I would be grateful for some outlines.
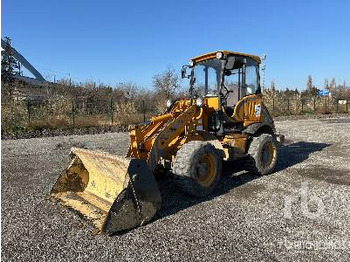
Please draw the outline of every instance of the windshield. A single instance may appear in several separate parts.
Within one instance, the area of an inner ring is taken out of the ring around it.
[[[207,60],[196,64],[193,69],[193,78],[194,82],[193,87],[194,96],[201,97],[219,95],[220,90],[223,99],[223,103],[227,106],[234,106],[236,102],[246,95],[254,94],[257,92],[259,85],[258,70],[258,63],[252,59],[246,57],[236,56],[229,56],[225,64],[225,68],[223,68],[223,60],[215,59]],[[224,72],[223,82],[221,87],[220,87],[222,72]]]
[[[194,80],[195,80],[193,87],[194,89],[194,95],[202,97],[212,95],[218,95],[218,92],[220,85],[221,72],[222,64],[221,60],[217,59],[211,59],[213,60],[208,60],[197,64],[193,69]]]

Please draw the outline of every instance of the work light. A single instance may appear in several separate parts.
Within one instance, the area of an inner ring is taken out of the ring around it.
[[[217,52],[216,55],[217,60],[218,59],[222,59],[224,55],[223,52]]]
[[[196,100],[196,104],[198,107],[202,106],[203,100],[201,98],[197,98]]]

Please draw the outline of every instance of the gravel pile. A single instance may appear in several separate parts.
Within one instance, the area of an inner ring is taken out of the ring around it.
[[[49,191],[60,173],[69,163],[68,153],[72,146],[103,150],[115,154],[124,155],[128,144],[128,135],[124,133],[111,133],[95,135],[63,136],[2,141],[2,218],[2,260],[7,261],[23,260],[28,261],[65,261],[69,260],[88,261],[108,261],[112,260],[129,261],[201,261],[206,260],[229,261],[314,260],[350,261],[350,254],[350,163],[350,118],[339,118],[335,119],[289,120],[276,123],[279,131],[286,134],[287,146],[280,148],[280,159],[276,172],[268,176],[258,177],[238,169],[237,163],[223,165],[224,174],[218,192],[204,199],[194,199],[180,193],[167,177],[160,179],[159,184],[163,198],[163,207],[152,223],[133,230],[123,235],[107,236],[93,234],[93,227],[73,212],[47,199]]]

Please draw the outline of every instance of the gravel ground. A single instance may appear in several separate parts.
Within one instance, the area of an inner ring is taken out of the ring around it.
[[[287,145],[280,149],[280,159],[275,173],[262,177],[253,176],[244,170],[239,170],[236,164],[225,164],[223,168],[224,175],[218,192],[204,199],[193,199],[182,194],[171,183],[170,178],[163,178],[159,183],[163,198],[163,207],[152,223],[119,236],[94,235],[92,227],[73,212],[48,199],[48,194],[58,175],[69,163],[68,154],[71,146],[82,146],[93,149],[99,149],[116,154],[124,154],[128,144],[128,136],[124,133],[112,133],[95,135],[65,136],[2,141],[1,208],[2,236],[2,260],[7,261],[25,260],[60,261],[74,260],[105,261],[109,260],[142,261],[189,260],[282,261],[311,260],[350,261],[350,198],[349,194],[350,178],[350,117],[330,119],[289,120],[276,123],[278,130],[286,135]]]

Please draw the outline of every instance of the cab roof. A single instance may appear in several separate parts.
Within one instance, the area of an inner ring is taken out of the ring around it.
[[[247,57],[251,58],[260,64],[261,60],[259,56],[257,56],[249,54],[242,53],[229,51],[223,50],[219,50],[217,51],[216,51],[197,56],[191,59],[192,60],[196,63],[198,63],[207,60],[216,58],[216,54],[217,52],[221,52],[224,53],[225,56],[232,55]]]

